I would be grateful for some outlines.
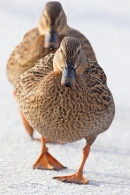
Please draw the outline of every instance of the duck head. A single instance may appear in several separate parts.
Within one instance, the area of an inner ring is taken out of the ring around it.
[[[53,1],[47,2],[43,10],[42,14],[38,23],[38,30],[40,34],[40,35],[44,35],[45,37],[44,47],[47,48],[51,49],[49,50],[54,50],[58,48],[60,43],[59,42],[59,36],[64,34],[65,30],[67,26],[67,21],[66,16],[63,9],[61,4],[59,2]]]
[[[70,87],[76,84],[76,75],[81,74],[82,74],[85,68],[86,62],[86,57],[81,47],[81,43],[80,43],[79,39],[78,39],[74,37],[65,37],[62,41],[59,48],[54,55],[53,64],[54,71],[58,71],[62,72],[61,83],[61,84],[67,86],[65,87]]]

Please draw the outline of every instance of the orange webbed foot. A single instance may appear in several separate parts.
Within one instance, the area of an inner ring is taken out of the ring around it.
[[[52,178],[55,179],[56,179],[62,182],[71,183],[82,184],[86,184],[90,181],[88,180],[87,179],[83,177],[84,176],[78,173],[77,173],[69,176],[57,176]]]
[[[84,177],[83,176],[83,171],[84,165],[88,156],[90,151],[90,146],[92,145],[87,144],[86,145],[83,150],[83,155],[81,164],[77,172],[74,174],[67,176],[57,176],[52,178],[55,179],[56,179],[62,182],[71,183],[82,184],[86,184],[90,181]]]
[[[59,162],[48,152],[45,153],[42,153],[36,162],[33,166],[34,169],[42,169],[55,170],[59,170],[67,168],[65,167]]]

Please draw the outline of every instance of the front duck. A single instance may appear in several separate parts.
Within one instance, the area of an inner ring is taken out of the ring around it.
[[[90,148],[92,144],[98,135],[108,129],[114,117],[115,109],[114,103],[111,92],[107,86],[106,80],[106,76],[101,67],[97,63],[86,60],[86,57],[81,47],[80,41],[76,38],[72,37],[65,37],[62,41],[59,49],[53,54],[49,55],[42,59],[31,69],[21,75],[16,86],[17,98],[22,112],[29,123],[35,129],[43,136],[42,141],[42,152],[38,160],[34,165],[34,168],[61,169],[65,167],[49,154],[45,145],[44,136],[54,141],[69,142],[73,142],[85,138],[86,140],[86,145],[83,151],[83,157],[81,165],[76,173],[70,176],[54,177],[61,181],[84,184],[88,183],[87,179],[83,177],[83,168],[86,160],[89,154]],[[49,64],[53,59],[53,64]],[[51,71],[51,66],[53,66],[53,71]],[[44,77],[45,72],[47,75]]]

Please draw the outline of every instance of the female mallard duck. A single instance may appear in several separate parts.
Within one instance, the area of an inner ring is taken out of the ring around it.
[[[37,27],[33,29],[26,33],[22,41],[14,50],[10,56],[10,57],[7,63],[7,75],[10,82],[15,86],[16,83],[19,76],[24,72],[29,69],[33,67],[38,60],[43,57],[49,53],[54,53],[59,46],[60,43],[64,36],[73,36],[78,38],[81,42],[82,48],[87,58],[96,61],[96,59],[95,54],[91,45],[87,38],[78,31],[69,27],[67,24],[67,19],[63,9],[60,3],[58,2],[53,1],[47,3],[44,8]],[[32,138],[33,138],[33,130],[24,117],[21,112],[23,122],[27,131]]]
[[[89,181],[83,177],[83,168],[92,144],[98,135],[108,129],[111,124],[114,117],[115,109],[114,103],[111,92],[107,86],[105,74],[102,69],[97,63],[86,60],[86,57],[81,47],[80,41],[76,38],[72,37],[65,37],[62,41],[60,46],[56,53],[47,55],[45,58],[39,60],[35,66],[21,75],[16,86],[16,93],[20,108],[30,125],[39,132],[42,136],[42,153],[34,165],[34,168],[61,169],[65,167],[50,155],[44,141],[44,136],[54,141],[69,142],[73,142],[85,138],[87,143],[83,151],[83,157],[82,162],[78,170],[75,174],[69,176],[55,177],[55,179],[66,182],[85,184]]]

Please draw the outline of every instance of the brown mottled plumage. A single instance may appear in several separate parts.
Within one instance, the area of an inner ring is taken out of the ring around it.
[[[114,103],[111,92],[107,86],[105,73],[97,63],[87,60],[86,62],[86,56],[81,48],[80,41],[76,38],[70,37],[66,37],[62,40],[60,48],[53,54],[49,54],[44,58],[39,60],[35,66],[21,75],[16,86],[17,98],[21,109],[29,124],[39,132],[43,136],[53,140],[65,142],[73,142],[85,138],[87,142],[86,146],[83,150],[83,159],[81,165],[76,174],[70,176],[56,177],[55,179],[62,181],[78,183],[86,183],[89,181],[82,176],[83,171],[83,167],[90,150],[90,147],[98,135],[108,129],[113,119],[115,111]],[[43,138],[42,152],[37,162],[35,163],[34,168],[44,167],[49,169],[48,164],[55,168],[56,161],[47,160],[47,163],[43,163],[42,159],[48,154]],[[59,169],[64,168],[60,165]]]
[[[10,82],[15,86],[16,83],[19,76],[24,72],[29,69],[33,67],[39,59],[45,56],[49,53],[54,53],[59,46],[60,43],[63,38],[63,37],[68,36],[78,37],[81,42],[82,48],[87,58],[96,61],[96,59],[95,54],[91,45],[87,38],[78,31],[74,29],[69,27],[67,24],[67,19],[61,4],[58,2],[54,1],[47,3],[44,8],[38,23],[38,26],[35,28],[26,33],[21,43],[15,48],[10,56],[8,61],[7,64],[7,75]],[[33,130],[32,128],[25,119],[21,112],[23,122],[25,127],[27,131],[33,140]],[[15,96],[15,91],[14,94]]]

